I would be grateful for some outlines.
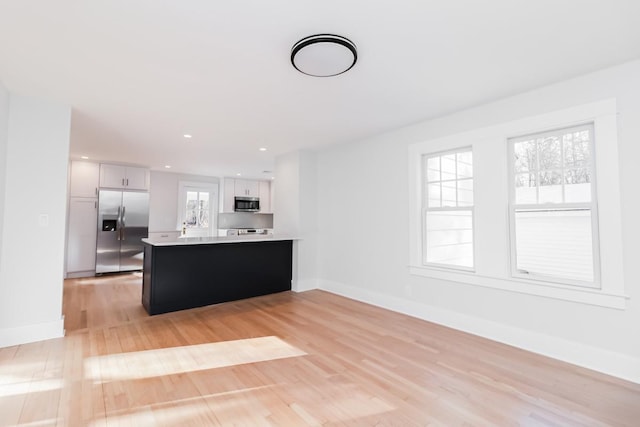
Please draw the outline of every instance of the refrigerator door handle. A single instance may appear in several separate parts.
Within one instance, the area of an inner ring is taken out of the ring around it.
[[[125,226],[126,228],[125,221],[125,206],[122,206],[121,225],[121,240],[125,241]]]
[[[117,218],[116,222],[117,232],[117,240],[119,241],[121,240],[120,235],[121,237],[121,207],[118,207],[117,210]]]

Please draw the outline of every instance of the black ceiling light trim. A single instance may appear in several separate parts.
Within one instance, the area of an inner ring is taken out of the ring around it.
[[[318,34],[306,37],[305,37],[294,44],[291,51],[291,62],[294,68],[304,74],[316,77],[329,77],[342,74],[351,69],[356,63],[358,58],[357,51],[355,44],[348,39],[339,35],[329,34]],[[354,57],[350,65],[346,68],[338,72],[330,74],[318,74],[313,72],[313,71],[301,69],[295,61],[296,55],[304,49],[322,43],[330,43],[342,46],[348,49]]]

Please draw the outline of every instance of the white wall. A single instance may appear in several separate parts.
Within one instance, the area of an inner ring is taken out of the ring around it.
[[[0,238],[3,234],[3,224],[5,200],[6,165],[6,161],[8,140],[9,101],[9,94],[0,80]],[[2,258],[2,246],[0,243],[0,261]]]
[[[11,94],[9,98],[9,108],[5,176],[5,198],[3,208],[2,244],[0,263],[0,347],[61,336],[63,332],[62,304],[67,180],[71,108],[40,100]]]
[[[277,157],[275,168],[275,182],[278,188],[273,199],[273,211],[279,213],[274,218],[274,233],[297,235],[300,231],[300,156],[300,152],[291,152]]]
[[[274,226],[274,233],[290,235],[300,239],[294,242],[294,267],[292,289],[296,291],[301,291],[317,288],[318,267],[317,250],[317,184],[316,153],[309,151],[297,151],[280,156],[276,159],[275,180],[278,189],[273,198]]]
[[[180,181],[200,182],[218,184],[220,178],[204,176],[189,175],[167,172],[151,171],[149,211],[149,233],[160,232],[176,231],[178,223],[178,186]]]
[[[320,287],[445,324],[545,354],[640,382],[640,281],[634,267],[640,257],[640,232],[637,164],[640,153],[640,60],[437,119],[421,123],[351,144],[335,146],[318,153],[318,271]],[[625,311],[410,275],[408,271],[409,251],[408,146],[415,143],[600,100],[616,97],[619,112],[618,125],[625,285],[629,300]]]

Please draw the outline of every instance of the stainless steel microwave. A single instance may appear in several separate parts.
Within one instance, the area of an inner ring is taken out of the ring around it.
[[[234,202],[234,211],[239,212],[260,212],[260,205],[259,198],[253,197],[235,197]]]

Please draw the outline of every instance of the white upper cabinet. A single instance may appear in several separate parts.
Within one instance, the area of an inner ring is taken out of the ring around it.
[[[259,181],[248,180],[240,179],[235,179],[235,197],[259,197]]]
[[[234,207],[235,185],[235,180],[233,179],[225,178],[223,187],[222,196],[221,212],[234,212]]]
[[[149,179],[150,175],[148,170],[144,168],[131,167],[118,165],[100,164],[100,187],[111,188],[134,190],[149,190]]]
[[[220,200],[221,202],[220,212],[234,212],[234,197],[255,197],[260,199],[260,213],[272,213],[270,188],[271,184],[269,181],[264,181],[228,178],[224,178],[220,188],[222,189]]]
[[[260,213],[272,213],[271,203],[271,199],[270,182],[266,181],[259,181],[259,187],[260,209]]]
[[[70,189],[70,197],[94,198],[98,197],[98,191],[100,175],[100,165],[97,163],[82,161],[72,161],[71,166]]]
[[[124,188],[126,183],[125,178],[125,167],[123,166],[102,164],[100,167],[100,187],[117,188]]]
[[[138,190],[149,190],[150,175],[149,170],[144,168],[127,167],[126,169],[125,180],[127,189]]]

